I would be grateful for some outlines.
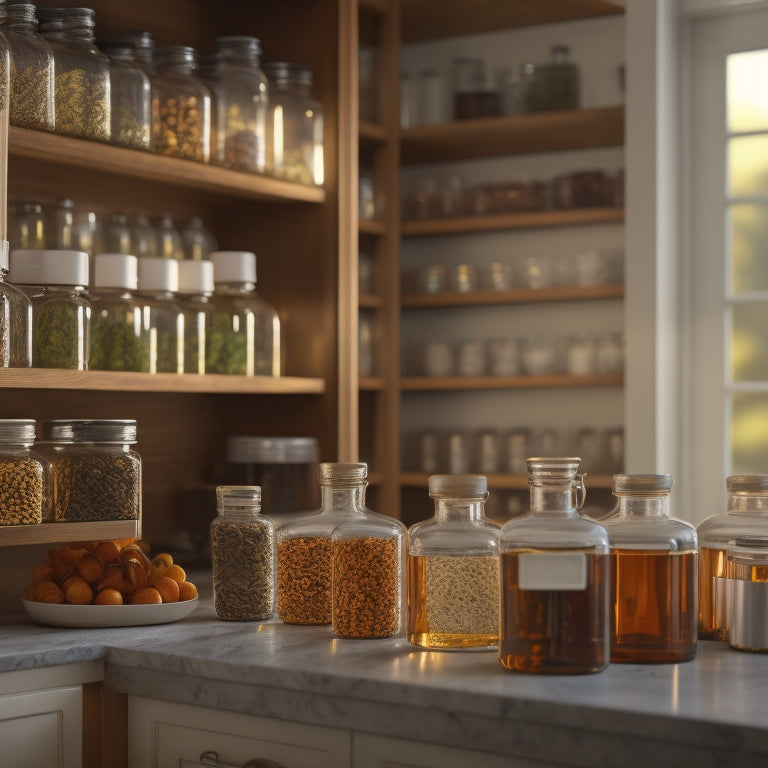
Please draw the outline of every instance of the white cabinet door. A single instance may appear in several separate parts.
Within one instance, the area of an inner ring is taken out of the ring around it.
[[[15,768],[82,768],[82,686],[71,686],[60,688],[0,696],[0,764]]]
[[[129,768],[179,768],[179,759],[197,761],[205,751],[216,751],[220,762],[238,766],[257,758],[272,760],[282,768],[346,768],[350,766],[351,734],[346,731],[212,709],[131,696],[128,702]]]

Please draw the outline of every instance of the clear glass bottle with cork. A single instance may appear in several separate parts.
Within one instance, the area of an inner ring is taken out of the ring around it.
[[[304,514],[277,530],[277,614],[284,623],[306,625],[332,624],[331,596],[332,592],[332,534],[335,527],[348,518],[365,515],[364,498],[368,467],[362,463],[321,463],[318,471],[321,494],[321,509]]]
[[[498,552],[499,526],[485,519],[484,506],[488,496],[486,476],[481,475],[432,475],[429,479],[429,493],[435,504],[435,514],[432,519],[415,524],[409,530],[409,606],[408,637],[411,645],[430,650],[488,650],[497,648],[499,631],[499,557]]]
[[[178,262],[179,277],[178,294],[178,302],[184,317],[184,369],[186,373],[206,374],[206,328],[210,325],[208,316],[213,310],[211,299],[214,288],[214,279],[213,264],[208,260],[183,260]]]
[[[611,542],[613,613],[611,648],[611,662],[647,663],[687,661],[695,657],[697,649],[698,615],[698,556],[696,532],[694,526],[669,517],[669,503],[673,482],[672,476],[667,474],[618,474],[613,476],[613,492],[619,502],[619,514],[605,521]]]
[[[545,674],[577,674],[599,672],[607,667],[610,659],[610,548],[608,534],[603,526],[579,515],[585,496],[583,477],[579,472],[580,459],[575,457],[528,458],[530,511],[503,524],[500,536],[501,594],[499,657],[503,666],[511,671]]]

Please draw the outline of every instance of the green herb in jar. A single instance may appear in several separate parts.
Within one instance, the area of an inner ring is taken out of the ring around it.
[[[227,313],[219,313],[213,312],[208,315],[208,326],[206,330],[206,372],[210,373],[247,375],[248,343],[248,336],[243,332],[239,332],[233,328],[232,317]]]
[[[148,336],[136,332],[130,314],[117,311],[112,312],[106,310],[93,313],[92,321],[89,368],[96,370],[150,372],[150,345]]]
[[[37,302],[33,301],[33,320],[32,367],[84,370],[88,367],[89,353],[89,338],[90,306],[70,299],[44,299]]]

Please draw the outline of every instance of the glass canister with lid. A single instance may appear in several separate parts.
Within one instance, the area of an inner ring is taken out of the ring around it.
[[[432,519],[413,525],[409,530],[409,641],[413,646],[433,650],[472,650],[496,649],[498,644],[499,610],[499,561],[498,548],[499,526],[485,519],[484,506],[487,496],[487,478],[482,475],[434,475],[429,478],[429,494],[435,502],[435,514]]]
[[[46,464],[32,449],[35,440],[36,422],[31,419],[1,419],[0,424],[0,525],[21,525],[41,523],[46,515],[47,505],[46,483],[47,479]]]
[[[611,542],[613,613],[611,652],[611,662],[677,662],[690,660],[696,655],[698,626],[698,557],[696,531],[690,524],[669,517],[669,499],[673,484],[672,475],[636,474],[618,474],[613,476],[613,492],[619,501],[619,514],[605,521]]]
[[[209,325],[208,316],[212,310],[211,298],[214,290],[213,263],[208,260],[183,260],[178,262],[179,277],[178,294],[178,302],[184,318],[184,370],[188,373],[205,374],[206,370],[205,350],[206,346],[206,329]]]

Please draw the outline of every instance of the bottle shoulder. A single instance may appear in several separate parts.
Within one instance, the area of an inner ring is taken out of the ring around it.
[[[572,515],[533,513],[529,512],[505,523],[502,527],[500,535],[500,549],[521,548],[550,549],[587,548],[603,553],[608,553],[610,542],[608,532],[602,524],[576,514]]]
[[[700,546],[707,546],[719,543],[726,543],[739,535],[763,535],[768,537],[768,514],[739,514],[735,512],[725,514],[717,514],[706,519],[696,527]]]
[[[672,518],[644,517],[615,517],[603,523],[608,532],[612,548],[653,549],[676,551],[688,551],[697,549],[698,541],[695,527],[688,523]]]
[[[496,554],[498,550],[499,535],[501,528],[500,524],[488,520],[442,521],[432,519],[409,527],[409,547],[411,555],[446,554]]]

